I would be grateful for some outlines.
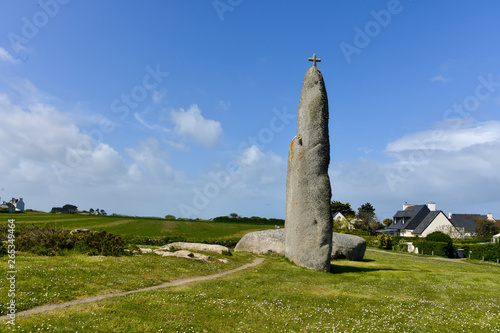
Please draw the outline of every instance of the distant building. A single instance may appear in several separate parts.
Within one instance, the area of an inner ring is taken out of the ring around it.
[[[335,222],[339,222],[343,225],[343,229],[344,227],[350,230],[355,229],[354,223],[359,220],[355,218],[347,218],[340,212],[335,212],[332,217],[333,221]]]
[[[454,214],[450,212],[448,215],[448,217],[455,226],[460,233],[461,233],[462,237],[472,237],[476,235],[476,225],[477,227],[476,220],[478,219],[482,219],[494,222],[496,222],[494,218],[493,219],[493,214],[489,213],[487,215],[475,214]]]
[[[8,210],[10,214],[11,213],[24,213],[25,209],[25,204],[23,200],[23,198],[13,198],[8,202],[4,201],[0,206],[0,209]]]

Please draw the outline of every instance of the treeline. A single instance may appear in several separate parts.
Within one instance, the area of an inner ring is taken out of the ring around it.
[[[272,218],[250,217],[236,217],[224,216],[214,217],[213,222],[232,223],[238,223],[255,224],[276,225],[281,227],[285,225],[285,220],[283,219]]]

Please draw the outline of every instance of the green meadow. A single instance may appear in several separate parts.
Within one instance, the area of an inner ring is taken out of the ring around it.
[[[356,262],[343,260],[333,261],[330,273],[313,271],[296,266],[283,257],[267,255],[262,264],[218,279],[106,299],[16,318],[15,325],[1,323],[0,331],[42,332],[500,332],[500,266],[490,263],[449,262],[424,257],[383,252],[367,251],[364,261]],[[22,310],[45,304],[58,303],[106,293],[138,289],[189,276],[207,275],[231,269],[252,261],[256,257],[247,253],[235,253],[231,257],[211,254],[212,260],[205,262],[149,254],[133,257],[91,257],[79,254],[72,254],[61,257],[42,257],[18,252],[16,260],[17,278],[17,299]],[[76,220],[77,216],[66,217],[68,221],[39,221],[35,223],[60,223],[61,227],[91,227],[100,224],[104,230],[117,233],[119,225],[136,236],[130,223],[113,224],[126,219],[103,217],[92,220]],[[2,305],[8,301],[6,287],[7,281],[3,280],[0,298]],[[6,256],[0,259],[0,276],[5,276],[8,269]],[[234,226],[233,233],[225,233],[229,238],[245,230]],[[149,223],[169,226],[170,221],[158,220]],[[184,227],[173,227],[161,235],[167,235]],[[214,223],[213,229],[223,229],[228,225]],[[248,230],[269,227],[265,226],[247,226]],[[229,263],[221,263],[217,258],[229,258]],[[137,218],[137,222],[148,224],[148,219]],[[31,221],[21,221],[21,215],[16,215],[16,220],[23,224]],[[149,225],[150,230],[159,230]],[[192,233],[193,239],[200,236]],[[89,225],[77,224],[84,221]]]
[[[268,225],[233,223],[222,223],[206,221],[194,221],[168,220],[161,218],[106,216],[62,214],[55,214],[30,212],[23,214],[0,214],[0,223],[6,223],[8,219],[13,218],[18,223],[48,224],[65,229],[70,229],[83,228],[97,231],[101,230],[131,238],[148,238],[159,239],[167,237],[182,237],[189,241],[195,242],[231,239],[238,239],[249,232],[272,228],[274,226]]]

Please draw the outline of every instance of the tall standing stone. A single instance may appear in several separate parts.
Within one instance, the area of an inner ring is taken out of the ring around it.
[[[331,188],[328,173],[328,168],[330,160],[330,152],[328,122],[329,117],[327,93],[321,72],[316,66],[316,62],[322,60],[312,57],[313,65],[307,72],[304,77],[298,111],[297,134],[290,144],[288,159],[286,201],[285,246],[285,256],[298,265],[316,270],[329,271],[332,247],[332,220],[330,210]]]

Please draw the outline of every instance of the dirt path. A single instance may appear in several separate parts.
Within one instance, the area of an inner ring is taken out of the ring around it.
[[[257,258],[252,262],[234,269],[210,275],[185,278],[176,280],[158,285],[140,289],[130,291],[97,295],[64,303],[50,304],[37,307],[16,313],[16,318],[19,317],[65,307],[81,304],[93,302],[108,298],[122,296],[142,292],[155,290],[174,286],[178,286],[196,282],[206,281],[220,278],[251,267],[254,267],[262,263],[266,259],[262,258]],[[0,321],[11,319],[6,315],[1,317],[0,316]]]

